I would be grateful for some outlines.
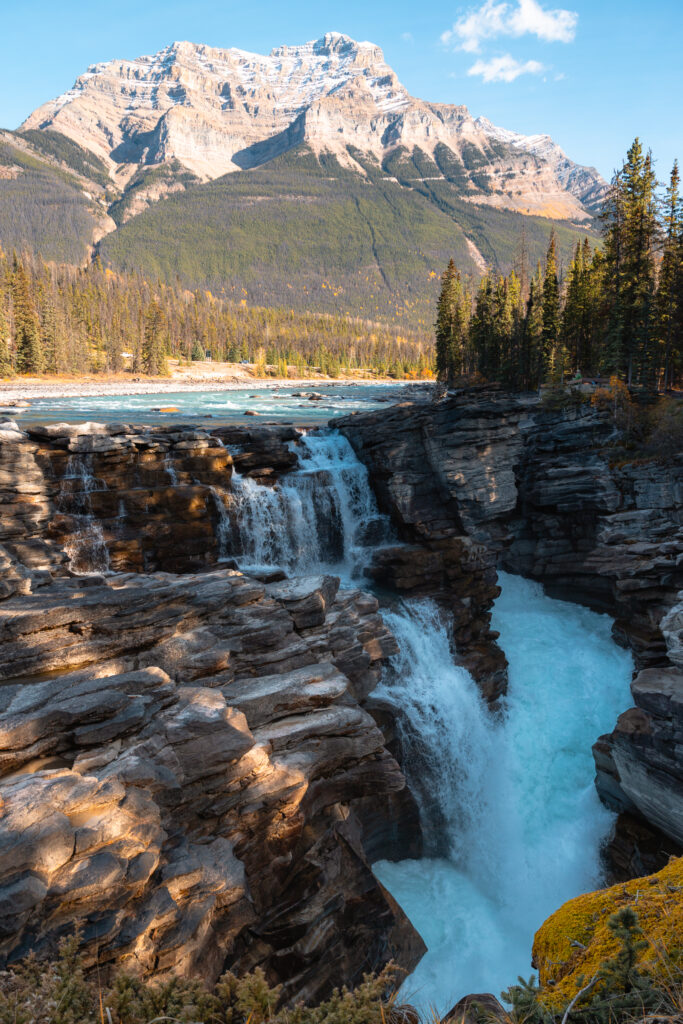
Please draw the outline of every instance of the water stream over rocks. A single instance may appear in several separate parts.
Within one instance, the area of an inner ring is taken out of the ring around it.
[[[502,594],[496,604],[493,623],[509,661],[510,690],[497,714],[490,713],[469,673],[453,664],[445,615],[431,601],[406,601],[383,613],[401,647],[376,695],[394,706],[402,735],[405,771],[420,805],[428,856],[422,860],[377,864],[374,869],[420,931],[430,950],[404,987],[404,994],[422,1007],[434,1006],[443,1013],[466,992],[491,990],[497,993],[520,973],[528,975],[532,936],[545,917],[564,901],[600,882],[599,850],[613,820],[599,801],[593,785],[592,743],[629,704],[632,658],[612,642],[609,618],[544,596],[540,585],[516,577],[501,576]],[[222,554],[237,558],[241,567],[277,565],[295,574],[334,570],[347,582],[361,583],[371,549],[392,539],[388,520],[379,514],[365,469],[346,440],[336,432],[308,434],[299,449],[301,467],[273,488],[235,474],[231,483],[238,514],[220,523]]]
[[[76,527],[65,547],[71,571],[81,574],[96,572],[106,572],[109,568],[109,556],[101,525],[92,512],[91,496],[93,492],[106,489],[106,484],[94,476],[91,461],[87,455],[74,454],[69,457],[65,475],[61,480],[60,510],[66,512],[72,516]]]

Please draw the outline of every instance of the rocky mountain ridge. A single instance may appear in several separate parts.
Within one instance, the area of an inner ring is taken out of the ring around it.
[[[436,176],[449,177],[456,171],[463,197],[474,202],[564,219],[588,220],[604,194],[604,183],[595,170],[574,164],[547,136],[527,136],[497,128],[483,118],[474,119],[465,106],[430,103],[410,96],[376,45],[329,32],[320,39],[297,46],[276,47],[268,56],[178,41],[150,56],[91,65],[67,92],[33,111],[20,130],[57,130],[104,161],[114,182],[123,189],[141,168],[168,165],[174,161],[203,181],[260,165],[304,142],[317,153],[331,154],[363,177],[365,168],[354,157],[354,149],[380,163],[397,150],[419,152],[437,161]]]

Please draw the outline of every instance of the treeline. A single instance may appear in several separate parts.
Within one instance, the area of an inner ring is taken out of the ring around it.
[[[116,274],[96,261],[86,269],[46,263],[34,255],[4,255],[0,250],[0,378],[18,374],[51,374],[118,373],[128,369],[136,374],[165,375],[169,357],[189,362],[209,357],[215,361],[255,363],[257,374],[265,375],[273,366],[284,377],[290,368],[304,376],[315,369],[331,375],[365,369],[402,378],[432,375],[434,349],[431,339],[414,332],[401,331],[359,319],[254,307],[217,298],[206,290],[192,292],[159,282],[153,283],[138,274]]]
[[[523,244],[516,270],[504,278],[484,277],[472,298],[452,260],[443,276],[436,321],[436,363],[438,376],[447,381],[478,375],[524,391],[546,384],[560,384],[575,376],[615,375],[629,387],[665,391],[681,380],[683,369],[683,207],[678,166],[675,162],[663,199],[659,197],[651,153],[645,154],[637,138],[610,186],[603,213],[603,246],[593,249],[587,240],[577,245],[566,275],[559,272],[555,237],[552,233],[545,261],[530,275]]]

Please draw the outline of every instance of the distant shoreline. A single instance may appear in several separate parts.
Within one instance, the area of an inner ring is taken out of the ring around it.
[[[322,387],[373,386],[399,387],[414,384],[418,386],[434,382],[429,380],[398,380],[391,378],[327,378],[233,378],[221,379],[214,376],[205,379],[180,377],[131,380],[106,378],[100,381],[92,378],[65,380],[61,379],[43,380],[35,378],[0,382],[0,406],[7,408],[10,402],[35,399],[93,397],[142,394],[161,395],[200,392],[229,392],[250,390],[302,388],[313,391]]]

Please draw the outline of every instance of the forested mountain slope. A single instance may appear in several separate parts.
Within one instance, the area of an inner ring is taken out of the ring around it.
[[[381,318],[417,327],[431,324],[439,274],[451,256],[464,273],[477,279],[485,266],[502,273],[509,272],[520,253],[522,235],[531,265],[544,256],[552,226],[557,232],[561,258],[568,264],[572,247],[587,231],[575,225],[472,204],[459,197],[457,185],[443,177],[430,181],[428,157],[419,151],[409,158],[398,153],[383,165],[352,150],[360,170],[344,167],[334,156],[316,155],[305,144],[255,170],[225,176],[171,195],[122,225],[100,243],[102,262],[117,269],[142,271],[148,276],[206,287],[218,294],[255,303]]]
[[[133,270],[252,303],[384,319],[419,328],[431,323],[438,276],[451,256],[466,277],[505,273],[525,259],[532,267],[546,252],[551,228],[556,227],[560,269],[580,237],[595,235],[594,216],[605,196],[605,184],[596,170],[573,163],[550,137],[503,130],[459,105],[430,103],[410,96],[378,47],[332,32],[311,43],[276,48],[267,56],[180,42],[149,56],[93,64],[68,91],[34,111],[18,132],[0,135],[0,243],[5,250],[29,248],[51,259],[85,263],[97,253],[115,270]]]

